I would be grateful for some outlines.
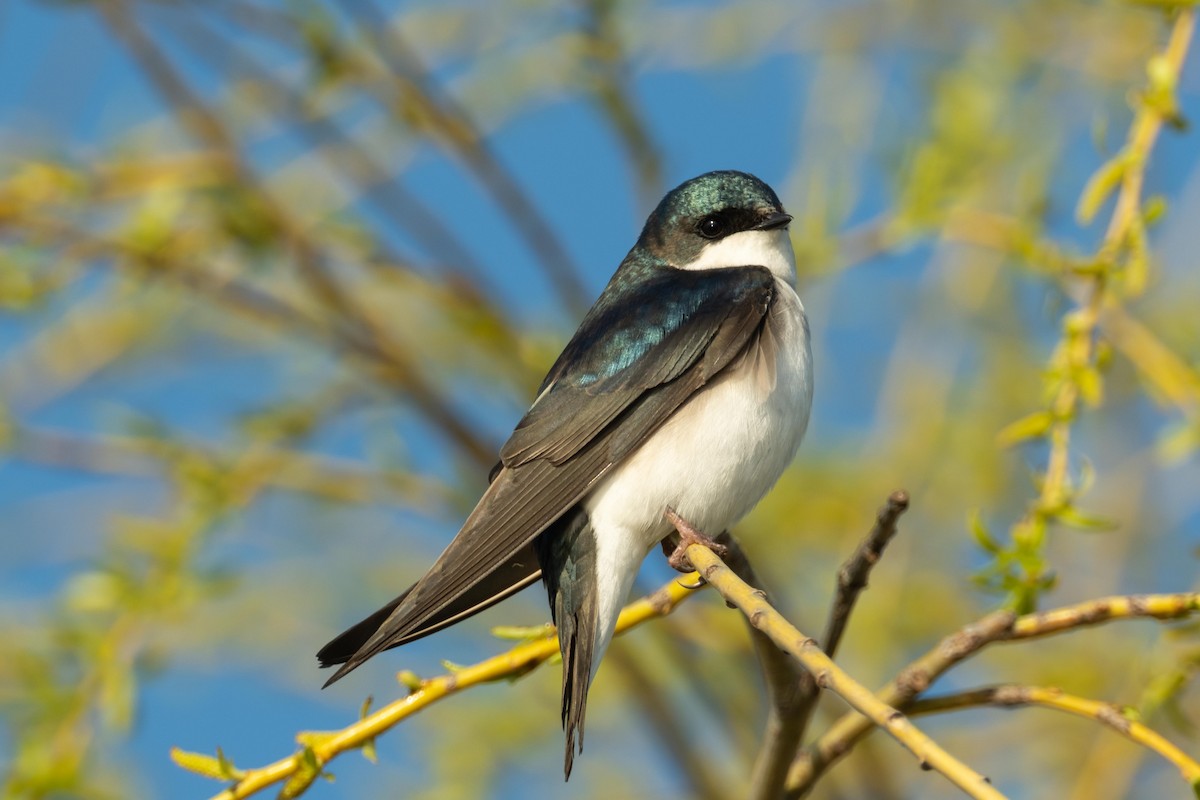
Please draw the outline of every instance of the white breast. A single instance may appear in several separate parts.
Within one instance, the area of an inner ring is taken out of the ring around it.
[[[612,619],[627,596],[632,580],[648,550],[670,532],[662,514],[668,505],[703,532],[716,536],[742,518],[773,486],[796,453],[807,425],[812,396],[811,355],[802,303],[789,283],[776,279],[777,291],[764,336],[774,337],[761,348],[764,357],[773,356],[773,363],[764,364],[752,357],[744,358],[685,404],[629,458],[600,483],[584,502],[597,537],[600,620]]]

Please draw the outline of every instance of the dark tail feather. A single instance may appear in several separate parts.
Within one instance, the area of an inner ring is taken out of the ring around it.
[[[540,575],[537,559],[531,548],[526,548],[501,567],[483,578],[468,591],[447,605],[418,628],[394,640],[361,653],[363,647],[397,610],[412,590],[412,586],[379,610],[340,634],[323,647],[316,655],[322,668],[340,664],[344,665],[325,683],[326,687],[338,680],[377,653],[418,639],[461,621],[514,594],[537,580]]]
[[[320,668],[325,668],[347,662],[374,633],[409,594],[414,587],[410,587],[399,596],[377,611],[340,634],[324,646],[317,654]]]
[[[587,695],[591,680],[598,620],[595,537],[585,513],[579,508],[566,515],[536,540],[536,547],[549,597],[563,660],[562,698],[561,715],[566,734],[564,768],[564,777],[569,780],[575,755],[582,752]]]

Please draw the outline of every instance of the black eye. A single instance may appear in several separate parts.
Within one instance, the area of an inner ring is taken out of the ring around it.
[[[727,225],[725,221],[720,217],[715,215],[710,215],[702,219],[699,224],[698,229],[701,236],[711,239],[715,239],[719,238],[725,234]]]

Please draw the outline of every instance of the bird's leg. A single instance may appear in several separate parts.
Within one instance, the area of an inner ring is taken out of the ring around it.
[[[695,570],[686,554],[687,548],[693,544],[699,544],[709,548],[720,557],[725,558],[728,554],[728,549],[697,529],[683,518],[673,509],[669,507],[664,512],[665,518],[673,525],[677,533],[664,538],[661,545],[671,567],[681,572],[688,573]]]

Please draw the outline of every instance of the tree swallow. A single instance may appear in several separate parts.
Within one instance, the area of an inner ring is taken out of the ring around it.
[[[813,387],[808,324],[795,288],[795,260],[787,229],[790,221],[773,189],[754,176],[733,170],[702,174],[669,192],[649,217],[640,236],[547,375],[534,402],[503,447],[485,492],[457,535],[427,573],[406,592],[326,645],[317,655],[322,667],[341,664],[326,687],[380,652],[443,629],[515,593],[541,577],[547,589],[563,660],[562,719],[566,735],[565,773],[569,777],[577,746],[581,752],[587,691],[640,565],[649,551],[675,531],[664,515],[671,510],[699,530],[716,536],[747,514],[775,483],[796,452],[808,423]],[[672,565],[687,566],[680,549]]]

